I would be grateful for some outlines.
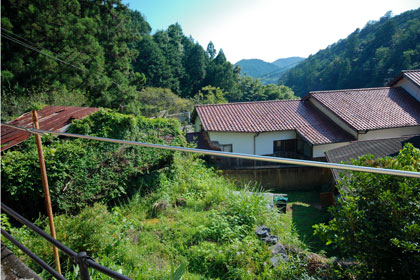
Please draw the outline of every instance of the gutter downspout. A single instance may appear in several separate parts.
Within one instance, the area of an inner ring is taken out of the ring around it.
[[[256,154],[256,136],[257,138],[260,133],[261,132],[258,132],[253,136],[254,138],[254,148],[253,152],[255,156]],[[256,160],[254,160],[254,177],[256,181]]]
[[[256,137],[258,137],[260,133],[261,132],[256,132],[258,133],[254,134],[254,143],[253,150],[253,154],[256,155]]]

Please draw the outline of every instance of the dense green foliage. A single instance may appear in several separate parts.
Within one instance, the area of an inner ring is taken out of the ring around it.
[[[138,105],[152,92],[157,91],[163,99],[165,95],[159,88],[168,89],[179,97],[192,99],[202,88],[209,86],[220,88],[225,94],[224,98],[229,101],[244,101],[239,97],[248,95],[239,91],[240,69],[228,62],[222,50],[217,51],[211,41],[205,51],[193,38],[184,35],[179,24],[170,25],[167,29],[151,34],[151,27],[139,12],[130,10],[121,0],[93,1],[78,0],[66,1],[37,0],[33,1],[16,1],[6,0],[1,3],[2,49],[1,85],[2,93],[2,120],[19,115],[35,102],[52,105],[96,106],[116,109],[123,113],[144,114],[148,116],[152,113],[171,109],[162,107],[164,101],[154,104]],[[186,109],[184,105],[178,109]]]
[[[266,100],[289,99],[296,99],[296,97],[291,89],[285,86],[281,85],[280,86],[272,84],[264,85],[258,79],[254,79],[250,77],[242,77],[238,84],[238,95],[229,97],[235,101],[262,101]]]
[[[2,93],[3,97],[11,96],[24,98],[36,91],[48,96],[73,96],[81,93],[88,98],[89,104],[124,109],[130,102],[135,95],[137,89],[141,89],[146,81],[144,75],[133,71],[131,65],[132,60],[138,55],[138,50],[134,50],[134,43],[140,39],[140,35],[151,30],[139,13],[131,11],[119,0],[101,1],[58,1],[38,0],[36,1],[2,1],[2,76]],[[21,41],[40,51],[36,52],[8,39]],[[66,62],[61,63],[55,59]]]
[[[291,87],[297,96],[303,96],[310,91],[383,86],[402,70],[420,68],[420,9],[408,11],[392,18],[389,12],[377,22],[371,21],[361,30],[357,29],[345,39],[341,40],[316,54],[311,56],[297,66],[293,68],[280,79],[280,83]]]
[[[182,98],[175,94],[169,89],[161,88],[146,87],[137,93],[135,100],[136,107],[140,114],[147,117],[154,117],[158,116],[161,117],[182,112],[191,111],[194,105],[193,100],[187,99]]]
[[[52,200],[55,211],[61,212],[65,211],[73,213],[96,201],[100,201],[107,204],[120,200],[135,192],[139,191],[148,184],[147,180],[153,177],[154,171],[160,169],[171,162],[172,155],[169,151],[77,139],[61,139],[43,136],[43,142],[45,158]],[[2,195],[2,201],[24,215],[37,216],[39,210],[44,208],[42,185],[35,142],[33,138],[23,142],[19,148],[4,152],[1,163]],[[150,119],[115,113],[101,109],[100,111],[82,120],[74,121],[70,132],[88,135],[131,140],[160,144],[185,145],[185,140],[179,128],[179,123],[173,120],[161,119]]]
[[[328,225],[319,225],[316,231],[330,243],[334,243],[347,255],[353,257],[363,265],[362,278],[387,279],[418,279],[420,275],[420,210],[420,180],[413,178],[385,175],[378,175],[370,173],[351,172],[339,185],[340,197],[336,208],[331,208],[332,219]],[[420,172],[420,151],[414,148],[411,144],[407,144],[397,157],[375,159],[371,156],[365,156],[353,161],[353,164]]]

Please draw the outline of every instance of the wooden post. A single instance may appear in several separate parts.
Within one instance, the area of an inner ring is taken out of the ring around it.
[[[44,157],[43,153],[43,149],[41,140],[41,136],[39,134],[35,134],[36,141],[39,159],[40,165],[43,188],[45,199],[46,208],[49,220],[49,224],[52,238],[56,239],[56,235],[54,223],[53,214],[50,195],[47,175]],[[53,250],[54,256],[57,272],[61,274],[61,269],[59,257],[58,250],[54,245]],[[33,110],[32,113],[32,117],[35,128],[39,130],[38,116],[37,111]]]

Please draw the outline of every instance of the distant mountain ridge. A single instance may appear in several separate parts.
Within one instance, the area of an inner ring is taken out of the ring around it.
[[[288,58],[282,58],[278,59],[271,63],[270,62],[266,62],[260,59],[243,59],[234,64],[240,67],[241,67],[241,74],[244,76],[248,76],[259,79],[265,84],[276,84],[283,73],[295,66],[300,62],[304,60],[304,58],[298,57],[290,57]]]
[[[303,60],[305,59],[301,57],[290,57],[286,58],[281,58],[271,63],[274,64],[280,67],[281,68],[288,68],[293,67]]]

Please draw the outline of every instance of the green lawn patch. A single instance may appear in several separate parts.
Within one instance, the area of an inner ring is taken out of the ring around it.
[[[330,218],[330,214],[326,211],[322,210],[320,204],[319,192],[314,191],[302,192],[295,191],[291,192],[287,192],[289,198],[286,216],[289,223],[294,225],[294,227],[302,243],[306,245],[308,249],[314,252],[321,253],[324,251],[328,254],[331,250],[322,242],[318,236],[313,235],[314,231],[312,226],[319,223],[326,223]]]

